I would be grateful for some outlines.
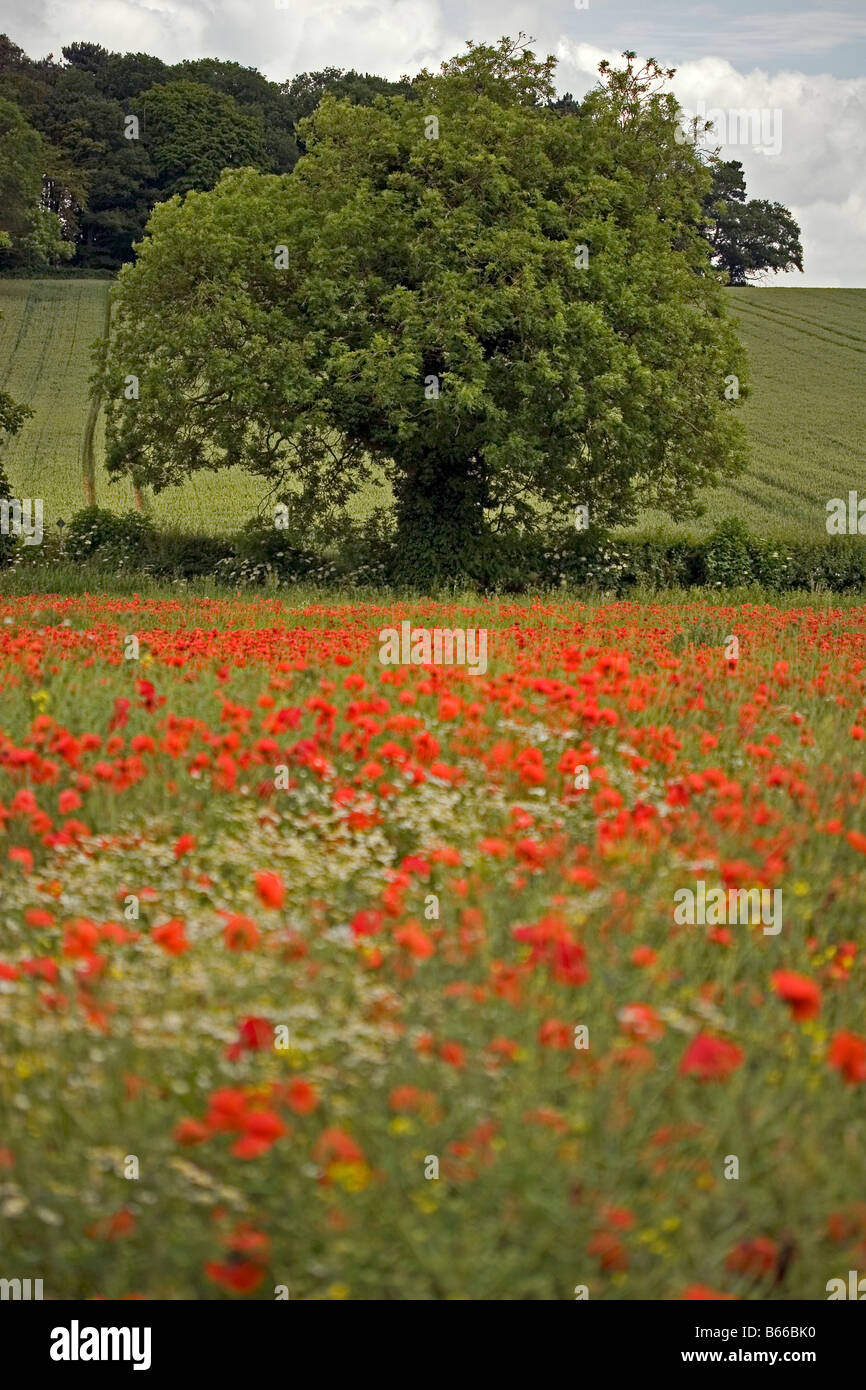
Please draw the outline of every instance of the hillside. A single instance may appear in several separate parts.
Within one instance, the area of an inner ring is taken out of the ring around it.
[[[708,513],[699,530],[726,515],[739,514],[754,532],[824,532],[826,500],[863,485],[862,442],[866,434],[866,290],[817,290],[790,288],[751,288],[728,292],[751,363],[752,395],[742,408],[752,444],[752,463],[741,479],[707,494]],[[90,347],[103,331],[108,281],[93,279],[0,280],[0,386],[36,413],[7,448],[4,466],[18,495],[44,497],[49,517],[66,517],[84,502],[83,445],[88,414]],[[171,490],[153,501],[154,515],[194,531],[230,532],[251,515],[264,491],[262,483],[234,470]],[[95,490],[98,503],[123,511],[134,505],[130,486],[110,483],[104,470],[101,420],[94,437]],[[643,524],[673,527],[671,520],[647,512]]]
[[[103,332],[109,282],[102,280],[11,280],[0,281],[0,387],[35,413],[5,449],[4,462],[13,490],[20,495],[45,498],[47,515],[65,517],[84,503],[82,446],[88,411],[90,362],[89,347]]]
[[[752,376],[752,394],[742,407],[753,457],[747,473],[724,488],[707,494],[708,522],[730,514],[740,515],[752,530],[789,530],[825,533],[826,501],[865,485],[863,443],[866,433],[866,289],[830,290],[787,288],[749,288],[728,292],[748,354]]]
[[[84,442],[89,410],[91,347],[102,336],[110,281],[95,278],[49,279],[0,279],[0,386],[18,402],[28,404],[35,414],[6,446],[3,465],[17,495],[44,498],[47,519],[67,518],[84,504]],[[167,491],[151,503],[154,516],[191,531],[229,532],[235,529],[253,512],[264,485],[247,475],[233,470]],[[101,415],[94,436],[95,493],[98,504],[122,512],[134,508],[133,490],[127,481],[111,482],[104,468],[104,429]]]

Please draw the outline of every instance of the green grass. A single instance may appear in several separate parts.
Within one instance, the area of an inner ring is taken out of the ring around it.
[[[0,388],[35,412],[16,437],[7,443],[2,460],[15,495],[44,498],[47,524],[52,525],[85,505],[85,444],[90,406],[91,347],[103,334],[107,298],[112,283],[104,279],[0,279]],[[196,480],[147,500],[154,517],[193,532],[231,532],[252,514],[266,490],[264,483],[236,469]],[[93,462],[96,503],[121,513],[135,507],[133,489],[127,481],[112,482],[105,468],[104,416],[100,413],[93,432]]]
[[[7,445],[2,460],[16,495],[45,498],[47,520],[67,518],[84,503],[82,444],[88,410],[91,343],[101,335],[110,283],[103,280],[35,280],[13,279],[0,282],[0,387],[35,413]]]
[[[833,497],[847,497],[849,489],[866,488],[866,474],[863,467],[863,440],[866,433],[866,289],[802,289],[785,287],[730,290],[729,299],[750,361],[752,390],[742,409],[752,456],[747,472],[726,486],[706,493],[707,515],[690,529],[701,532],[725,516],[738,515],[754,534],[825,534],[826,502]],[[646,522],[663,521],[659,514],[646,513]]]
[[[726,515],[739,515],[756,534],[824,534],[827,501],[866,484],[862,469],[862,441],[866,432],[866,291],[785,288],[732,289],[728,296],[750,359],[753,392],[742,408],[753,456],[747,472],[726,486],[706,493],[707,514],[688,529],[701,532]],[[35,411],[35,416],[7,446],[3,461],[15,492],[44,498],[48,523],[84,505],[83,448],[89,408],[90,345],[101,335],[109,283],[104,280],[10,280],[0,280],[0,387]],[[237,470],[229,470],[171,489],[148,502],[154,517],[195,532],[225,533],[237,529],[254,512],[267,491],[263,482]],[[92,439],[97,503],[119,511],[131,509],[135,501],[128,482],[111,483],[104,468],[104,429],[101,415]],[[672,519],[647,511],[640,526],[676,530]],[[359,513],[379,498],[358,498]]]

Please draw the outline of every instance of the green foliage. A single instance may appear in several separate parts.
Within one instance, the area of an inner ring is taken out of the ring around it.
[[[148,549],[154,541],[155,530],[151,521],[139,513],[120,515],[94,505],[77,511],[66,527],[63,539],[67,556],[77,562],[84,562],[99,552],[112,563],[128,558],[134,563],[148,560]]]
[[[705,537],[672,539],[660,533],[618,538],[600,531],[577,533],[566,528],[525,544],[507,536],[495,544],[490,538],[465,557],[465,567],[450,579],[448,587],[481,594],[561,590],[571,593],[617,595],[696,589],[726,593],[749,588],[767,594],[801,592],[851,594],[866,593],[866,539],[854,536],[784,542],[753,536],[733,517]],[[199,579],[234,588],[315,586],[334,590],[346,585],[378,592],[398,588],[407,593],[429,592],[430,585],[406,575],[398,546],[379,518],[351,529],[342,545],[316,549],[258,517],[231,536],[220,537],[193,535],[134,512],[120,515],[92,505],[77,512],[63,532],[47,532],[42,547],[7,547],[18,567],[51,572],[70,561],[86,571],[186,583]]]
[[[5,36],[0,36],[0,97],[16,103],[31,126],[51,145],[38,176],[47,209],[59,217],[66,240],[75,242],[77,263],[92,268],[117,267],[129,258],[155,202],[184,187],[210,187],[225,163],[250,162],[275,171],[290,170],[298,155],[290,110],[277,84],[238,64],[206,59],[169,66],[150,54],[112,54],[96,43],[74,43],[63,49],[65,63],[30,59]],[[149,146],[143,129],[140,140],[125,138],[126,116],[143,116],[143,94],[179,84],[180,90],[157,99],[154,151]],[[205,87],[214,104],[189,95],[188,86]],[[213,119],[211,159],[201,123]],[[189,167],[176,164],[188,157]]]
[[[132,572],[156,578],[164,577],[184,581],[199,576],[220,574],[220,564],[235,553],[226,540],[191,535],[172,528],[158,529],[151,518],[135,510],[121,515],[94,505],[83,508],[74,515],[63,535],[63,557],[78,564],[92,564],[115,573]]]
[[[727,373],[746,379],[741,353],[696,223],[707,178],[696,155],[677,141],[676,103],[656,91],[658,72],[623,68],[586,100],[581,118],[551,112],[553,59],[540,62],[521,45],[504,39],[497,47],[479,46],[415,81],[417,100],[391,96],[359,108],[327,96],[300,130],[308,152],[289,177],[266,177],[249,170],[226,173],[214,191],[157,208],[138,262],[120,275],[107,379],[109,468],[160,490],[204,470],[240,465],[298,496],[310,524],[348,502],[379,467],[393,487],[404,572],[435,579],[465,572],[467,556],[491,536],[531,538],[584,501],[599,524],[630,521],[647,502],[687,516],[699,489],[743,465],[742,435],[723,392]],[[126,401],[122,383],[131,371],[140,379],[140,399]],[[438,139],[425,138],[428,114],[439,121]],[[576,247],[590,247],[588,266],[577,263]]]
[[[63,226],[58,214],[43,206],[37,206],[34,211],[31,229],[25,237],[21,238],[7,261],[11,267],[25,270],[32,274],[71,260],[75,252],[75,245],[64,236]]]
[[[395,82],[373,75],[332,67],[319,71],[302,73],[283,85],[282,92],[294,126],[301,120],[312,115],[326,94],[359,106],[371,106],[378,96],[402,95],[411,100],[419,95],[407,76]],[[303,151],[305,147],[302,140],[298,140],[298,146]]]
[[[258,71],[234,62],[205,58],[196,60],[186,60],[176,65],[171,71],[176,80],[186,79],[206,86],[225,95],[237,104],[238,108],[258,123],[259,137],[263,143],[265,152],[265,167],[277,172],[291,170],[299,155],[299,148],[294,132],[295,118],[279,87],[262,76]]]
[[[769,269],[774,273],[794,269],[803,270],[803,256],[799,227],[788,209],[777,203],[754,199],[747,201],[742,163],[736,160],[722,161],[717,158],[712,163],[713,183],[703,202],[704,232],[712,248],[714,264],[725,274],[731,286],[742,286]]]
[[[13,102],[0,98],[0,228],[9,238],[26,236],[31,229],[35,210],[39,203],[42,185],[42,168],[44,152],[44,141],[37,131],[28,124],[23,114]]]
[[[267,164],[260,122],[243,112],[231,98],[200,83],[185,80],[157,85],[139,98],[144,120],[142,136],[150,153],[160,193],[166,198],[196,189],[210,189],[225,168],[244,166],[263,167]]]
[[[703,554],[704,581],[711,587],[736,587],[750,583],[754,577],[753,570],[753,559],[749,534],[741,519],[730,516],[719,524],[706,542]]]
[[[76,242],[78,261],[94,267],[116,266],[131,254],[131,243],[142,231],[155,196],[152,166],[141,141],[124,139],[124,117],[127,107],[101,90],[97,45],[79,45],[89,53],[76,55],[78,60],[64,66],[48,60],[36,64],[25,58],[0,60],[0,93],[12,96],[58,153],[44,188],[49,209],[60,217],[68,239]]]
[[[58,157],[41,134],[30,125],[16,104],[0,96],[0,263],[5,268],[23,268],[36,271],[72,257],[75,247],[64,235],[63,222],[44,197],[46,183],[50,189],[50,174],[58,169]]]

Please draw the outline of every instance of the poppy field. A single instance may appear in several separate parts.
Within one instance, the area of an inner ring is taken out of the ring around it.
[[[866,607],[556,602],[382,603],[42,595],[0,598],[0,1238],[8,1277],[43,1279],[45,1299],[827,1299],[827,1282],[866,1265],[866,961],[862,903],[866,880]],[[485,629],[487,666],[382,663],[379,633],[409,620],[416,629]],[[701,903],[756,889],[780,894],[780,930],[758,917],[683,923],[675,904],[701,884]]]

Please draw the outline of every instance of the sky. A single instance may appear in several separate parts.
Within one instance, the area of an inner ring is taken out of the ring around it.
[[[805,272],[767,277],[767,283],[823,287],[866,287],[866,0],[719,0],[697,3],[675,0],[539,0],[531,5],[514,0],[86,0],[0,0],[0,27],[32,57],[42,57],[74,41],[93,41],[115,51],[145,51],[170,61],[207,56],[236,60],[278,81],[326,66],[352,67],[394,78],[430,68],[463,49],[466,40],[487,41],[524,31],[538,52],[558,57],[557,88],[581,96],[595,83],[599,61],[630,49],[677,69],[671,87],[685,110],[713,116],[723,157],[742,160],[749,195],[783,203],[801,225]]]

